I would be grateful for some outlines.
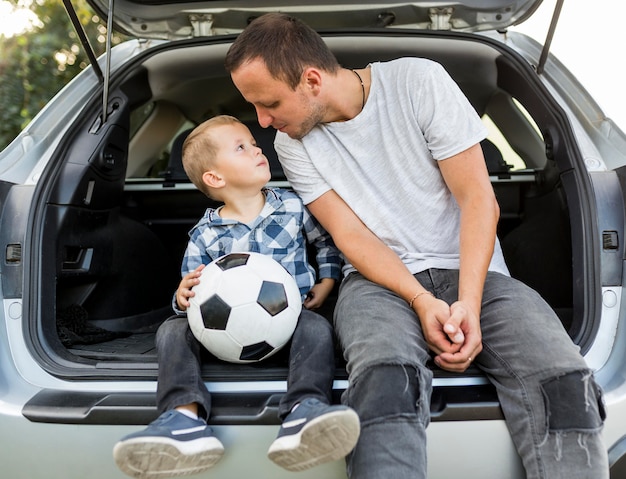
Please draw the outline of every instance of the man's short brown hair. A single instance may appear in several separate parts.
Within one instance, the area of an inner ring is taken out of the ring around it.
[[[259,58],[263,60],[270,74],[276,79],[284,82],[294,90],[300,82],[302,74],[307,67],[314,67],[332,73],[337,72],[340,68],[338,61],[319,35],[310,27],[298,19],[285,14],[275,13],[269,13],[257,18],[246,27],[231,46],[226,56],[225,65],[227,71],[231,73],[249,61]]]

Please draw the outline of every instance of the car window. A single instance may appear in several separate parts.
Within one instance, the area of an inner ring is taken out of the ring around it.
[[[515,152],[505,137],[497,126],[488,115],[483,115],[482,120],[488,130],[488,138],[498,149],[502,154],[504,161],[511,166],[511,171],[525,169],[527,166],[523,159]]]
[[[142,178],[151,179],[164,178],[165,173],[170,165],[170,159],[173,145],[179,134],[187,130],[195,127],[196,125],[189,121],[185,121],[175,132],[175,134],[163,146],[158,153],[154,155],[153,160],[146,172],[145,175],[136,175],[132,177],[135,179]]]
[[[546,160],[545,153],[544,138],[537,124],[523,105],[515,97],[506,97],[506,101],[500,101],[498,106],[494,111],[493,115],[486,113],[481,117],[488,130],[488,138],[500,151],[506,163],[511,166],[510,171],[543,168]],[[498,122],[494,119],[494,114],[498,119]]]
[[[155,102],[149,102],[139,108],[137,108],[130,113],[130,138],[133,138],[134,136],[150,115],[154,110],[155,106]]]

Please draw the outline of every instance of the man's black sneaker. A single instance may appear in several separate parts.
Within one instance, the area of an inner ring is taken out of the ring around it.
[[[354,410],[345,406],[334,405],[330,406],[311,397],[299,404],[297,408],[286,417],[280,429],[277,437],[268,450],[268,457],[278,465],[290,471],[301,471],[328,462],[343,458],[356,446],[360,431],[360,424],[358,416]]]
[[[125,473],[130,476],[144,479],[153,478],[161,478],[194,474],[201,472],[211,467],[223,456],[224,448],[220,441],[214,436],[212,431],[203,419],[193,419],[175,410],[170,410],[162,414],[144,430],[124,437],[114,446],[113,455],[117,466]]]

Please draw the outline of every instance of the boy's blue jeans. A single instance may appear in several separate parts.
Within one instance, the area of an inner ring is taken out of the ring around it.
[[[511,436],[522,459],[528,478],[605,479],[609,477],[607,452],[601,439],[604,411],[601,393],[582,357],[552,310],[537,293],[516,280],[497,273],[489,273],[485,284],[481,317],[483,350],[473,362],[484,371],[496,388]],[[357,446],[348,459],[348,477],[361,479],[418,479],[427,477],[426,432],[429,418],[432,372],[425,366],[429,353],[416,315],[401,298],[364,278],[357,272],[343,280],[335,313],[335,329],[347,363],[350,384],[343,397],[343,402],[357,411],[361,421],[361,434]],[[441,299],[451,304],[458,298],[458,270],[429,270],[415,275],[421,284]]]
[[[201,352],[203,347],[195,338],[188,325],[186,315],[169,317],[158,329],[156,339],[157,354],[159,367],[157,389],[157,410],[161,413],[179,406],[194,403],[199,404],[199,414],[206,419],[211,415],[211,396],[205,385],[201,372]],[[281,400],[279,411],[280,418],[284,419],[294,405],[307,397],[314,397],[327,404],[331,404],[331,392],[335,371],[333,334],[330,322],[318,314],[303,308],[295,331],[291,340],[289,365],[288,390]]]

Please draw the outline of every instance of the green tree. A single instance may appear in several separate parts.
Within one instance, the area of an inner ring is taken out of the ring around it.
[[[20,35],[7,38],[0,34],[0,150],[7,146],[54,95],[76,75],[90,63],[60,0],[37,0],[27,5],[41,21],[42,26],[35,26],[30,30]],[[105,49],[106,23],[96,15],[84,0],[72,0],[84,29],[98,57]],[[7,0],[15,5],[23,4],[23,0]],[[115,35],[113,39],[114,44],[122,40],[121,35]]]

